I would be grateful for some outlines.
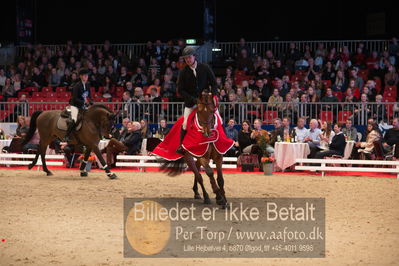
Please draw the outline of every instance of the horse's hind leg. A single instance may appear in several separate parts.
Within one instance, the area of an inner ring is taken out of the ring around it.
[[[88,174],[86,170],[87,161],[90,155],[91,151],[91,149],[89,148],[87,148],[84,155],[84,158],[81,163],[80,168],[80,175],[81,177],[85,177],[89,175]]]
[[[93,145],[92,144],[91,149],[95,154],[99,160],[108,177],[111,179],[116,179],[117,177],[117,175],[116,174],[111,172],[102,155],[97,145]]]
[[[40,154],[39,148],[37,151],[34,159],[31,163],[31,164],[28,165],[28,169],[32,169],[36,164],[38,160],[38,158]]]
[[[44,171],[47,173],[47,176],[50,176],[54,174],[52,172],[48,170],[45,159],[46,151],[47,147],[49,143],[45,143],[41,141],[40,140],[39,147],[38,153],[39,152],[40,152],[42,164],[43,170]]]
[[[198,182],[195,175],[194,176],[194,183],[193,187],[194,195],[194,199],[201,199],[201,197],[198,191]],[[197,169],[200,169],[200,162],[198,159],[196,163]]]
[[[202,189],[203,193],[204,200],[204,204],[210,204],[211,202],[208,193],[207,193],[203,183],[203,179],[196,165],[192,156],[186,152],[185,155],[185,160],[191,171],[193,171],[196,180],[200,185]]]

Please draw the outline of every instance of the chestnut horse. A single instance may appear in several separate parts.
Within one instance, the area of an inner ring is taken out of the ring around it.
[[[86,147],[84,158],[80,166],[81,176],[86,176],[88,175],[85,169],[89,155],[93,151],[103,166],[103,168],[110,179],[114,179],[118,176],[112,173],[104,160],[98,147],[98,145],[103,136],[108,137],[115,118],[115,116],[111,110],[104,105],[99,104],[97,105],[93,105],[84,111],[82,118],[82,124],[79,130],[75,131],[73,135],[71,144],[80,144]],[[62,130],[57,127],[57,122],[61,114],[61,110],[53,110],[51,111],[36,111],[32,116],[29,131],[24,141],[23,145],[27,143],[32,138],[37,128],[40,138],[39,147],[34,160],[28,167],[30,170],[36,163],[40,154],[44,170],[48,176],[53,174],[48,169],[46,165],[45,158],[47,147],[49,144],[57,138],[63,139],[67,130]]]
[[[173,162],[162,160],[162,165],[161,169],[169,172],[169,175],[176,175],[182,173],[183,168],[182,164],[186,163],[189,168],[194,174],[194,181],[193,190],[195,199],[202,199],[198,191],[198,183],[200,184],[203,194],[205,204],[210,204],[211,201],[207,192],[204,186],[203,179],[200,170],[201,166],[203,167],[210,180],[213,192],[216,194],[216,203],[223,206],[227,206],[227,200],[225,196],[223,175],[222,168],[223,155],[218,153],[213,144],[211,144],[204,155],[196,158],[196,163],[194,160],[194,156],[186,150],[183,158]],[[197,108],[198,122],[202,129],[202,134],[208,137],[215,125],[215,112],[216,108],[213,101],[213,95],[207,92],[203,92],[197,102]],[[217,182],[215,181],[213,169],[209,165],[211,158],[217,167]]]

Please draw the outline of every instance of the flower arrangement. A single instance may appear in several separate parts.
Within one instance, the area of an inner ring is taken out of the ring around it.
[[[94,155],[90,155],[88,158],[88,162],[94,162],[96,157]],[[78,161],[83,161],[84,159],[84,155],[83,154],[78,157]]]
[[[272,157],[262,157],[261,160],[262,163],[272,163],[276,160]]]

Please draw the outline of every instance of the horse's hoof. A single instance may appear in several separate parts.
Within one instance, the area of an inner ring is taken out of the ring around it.
[[[35,166],[31,164],[29,164],[28,167],[29,170],[33,168]]]
[[[194,199],[202,199],[200,195],[199,194],[195,194],[194,197]]]
[[[211,202],[210,198],[206,198],[205,200],[204,198],[204,204],[211,204]]]
[[[223,199],[219,199],[221,200],[216,200],[216,202],[217,204],[222,206],[227,204],[227,202]]]
[[[80,175],[82,177],[87,177],[88,175],[88,173],[86,172],[81,172]]]
[[[47,171],[47,176],[53,176],[53,173],[49,171],[48,173]]]
[[[222,209],[230,209],[230,207],[228,203],[226,202],[223,206],[222,204]]]
[[[114,173],[113,173],[109,175],[108,174],[109,179],[116,179],[117,177],[118,176]]]

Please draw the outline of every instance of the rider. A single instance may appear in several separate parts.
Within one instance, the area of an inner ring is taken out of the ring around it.
[[[94,104],[91,97],[90,90],[88,82],[89,72],[87,69],[81,69],[79,72],[80,81],[75,84],[73,88],[72,96],[70,100],[71,119],[68,122],[68,128],[64,139],[65,143],[70,141],[70,135],[74,129],[76,125],[77,120],[79,111],[86,109],[89,105]]]
[[[196,60],[195,49],[191,47],[185,47],[183,51],[182,56],[184,58],[186,65],[181,71],[179,75],[177,84],[178,90],[184,99],[184,120],[181,131],[180,140],[180,145],[176,152],[183,155],[184,151],[182,144],[184,137],[186,133],[186,129],[188,117],[195,107],[197,100],[201,94],[205,90],[210,90],[215,97],[217,94],[217,89],[215,76],[213,72],[210,67],[206,64],[201,63]]]

